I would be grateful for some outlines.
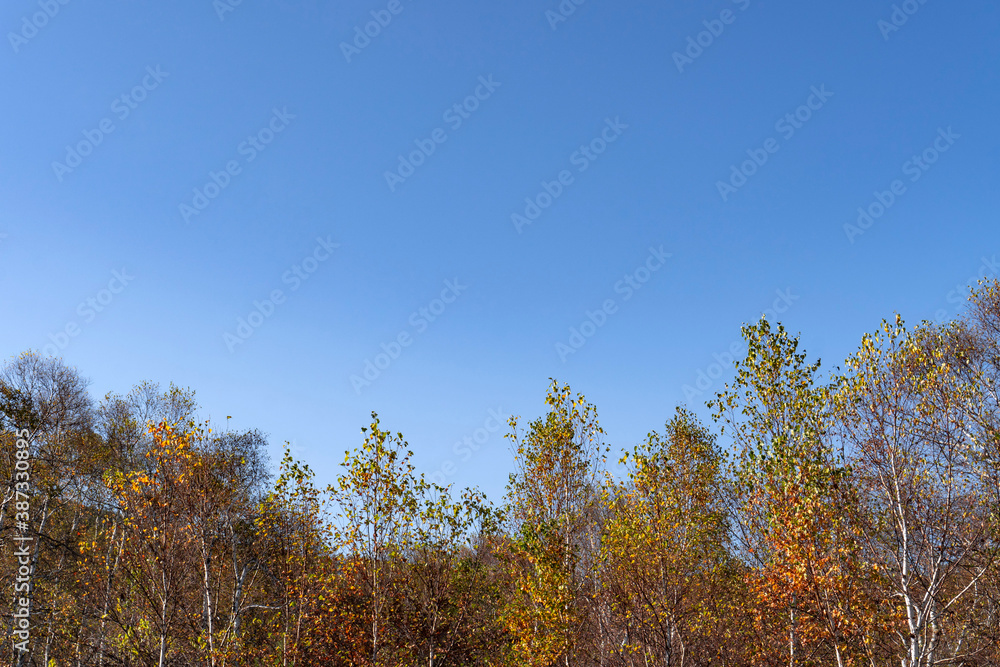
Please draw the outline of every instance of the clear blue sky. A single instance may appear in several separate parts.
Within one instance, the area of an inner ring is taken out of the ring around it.
[[[480,486],[498,498],[510,467],[506,444],[496,431],[471,455],[453,453],[455,443],[492,423],[489,411],[536,417],[550,376],[567,382],[597,404],[612,445],[630,447],[686,401],[704,415],[703,400],[684,390],[739,338],[739,327],[773,305],[780,289],[793,304],[779,316],[813,354],[833,366],[856,346],[862,334],[896,311],[911,321],[956,313],[956,291],[1000,251],[997,178],[1000,173],[1000,7],[989,0],[878,2],[783,3],[754,0],[565,3],[514,1],[491,3],[358,0],[154,3],[11,0],[0,9],[4,43],[0,48],[0,275],[2,279],[0,349],[7,355],[48,345],[91,378],[97,395],[147,379],[193,387],[213,420],[265,430],[276,447],[289,439],[327,482],[373,410],[408,438],[424,473],[454,462],[446,481]],[[247,339],[239,338],[238,324],[278,289],[282,300]],[[848,234],[861,206],[878,213],[876,190],[890,206],[860,234]],[[570,355],[571,327],[579,329],[590,311],[601,325]],[[360,386],[367,360],[389,364],[369,386]],[[435,150],[411,171],[398,158],[420,148]],[[401,335],[410,344],[393,360],[375,357]]]

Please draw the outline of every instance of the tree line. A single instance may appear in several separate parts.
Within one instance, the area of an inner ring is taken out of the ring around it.
[[[634,448],[613,454],[592,403],[553,380],[542,415],[528,422],[511,417],[508,434],[513,464],[505,496],[494,504],[477,490],[444,488],[417,474],[404,436],[384,428],[375,413],[333,484],[321,488],[312,470],[287,449],[273,472],[262,432],[214,430],[200,421],[193,391],[147,383],[93,400],[84,377],[58,359],[23,352],[0,368],[0,571],[3,587],[0,608],[9,640],[0,654],[11,666],[461,666],[600,667],[1000,665],[1000,398],[1000,282],[974,289],[968,307],[955,321],[906,327],[899,317],[883,322],[840,367],[827,370],[806,356],[797,337],[765,319],[742,328],[747,348],[731,382],[708,403],[713,420],[707,425],[682,406]],[[28,599],[31,637],[26,652],[17,647],[19,600]],[[14,555],[20,534],[30,536],[30,555]],[[19,575],[28,592],[14,592]]]

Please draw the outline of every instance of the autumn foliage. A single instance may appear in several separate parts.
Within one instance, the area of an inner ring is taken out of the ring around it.
[[[742,328],[747,352],[735,365],[733,379],[708,404],[713,423],[705,424],[687,406],[665,411],[665,426],[613,455],[593,404],[553,380],[541,416],[527,422],[512,416],[508,435],[512,460],[506,495],[494,506],[481,492],[440,487],[419,474],[404,436],[384,429],[375,413],[332,484],[319,486],[314,472],[287,449],[272,468],[266,438],[259,431],[233,432],[199,421],[193,391],[147,384],[94,401],[77,371],[28,351],[0,369],[0,578],[6,593],[0,600],[6,635],[12,641],[15,576],[26,559],[33,636],[27,653],[5,643],[0,662],[20,667],[315,666],[647,667],[748,666],[918,667],[1000,665],[1000,393],[1000,283],[987,283],[973,293],[968,310],[954,322],[906,327],[898,316],[867,335],[839,369],[827,370],[801,350],[799,338],[767,319]],[[28,432],[31,483],[17,477],[15,441]],[[7,548],[23,530],[33,539],[27,557]]]

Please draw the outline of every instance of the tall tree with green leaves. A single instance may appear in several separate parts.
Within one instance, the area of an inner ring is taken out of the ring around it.
[[[667,666],[710,663],[718,650],[713,637],[723,634],[726,612],[717,604],[729,577],[727,546],[729,529],[725,501],[724,458],[712,434],[689,412],[679,408],[662,435],[655,432],[622,459],[627,471],[624,481],[609,480],[606,500],[609,506],[602,547],[602,582],[620,639],[614,645],[622,660]]]
[[[361,431],[366,436],[360,448],[345,454],[344,472],[330,488],[343,520],[334,537],[345,558],[356,564],[369,603],[370,653],[368,658],[372,667],[394,664],[395,648],[387,636],[391,628],[388,618],[397,601],[398,573],[404,558],[404,550],[419,510],[418,501],[427,484],[414,476],[414,467],[410,461],[412,454],[401,433],[394,434],[381,428],[377,414],[372,413],[372,423]]]
[[[502,616],[514,639],[515,658],[531,665],[575,664],[583,658],[584,632],[590,629],[588,613],[594,592],[600,528],[596,519],[599,509],[601,477],[607,450],[595,408],[581,395],[573,397],[569,387],[553,381],[546,396],[547,414],[531,422],[524,434],[518,433],[518,418],[510,419],[510,437],[516,467],[509,479],[506,510],[513,537],[511,560],[516,588]]]
[[[849,494],[843,494],[846,469],[842,455],[831,446],[828,389],[819,385],[819,362],[808,363],[798,341],[779,324],[774,329],[764,317],[756,324],[742,328],[748,347],[746,358],[736,363],[736,379],[709,404],[736,448],[733,470],[734,532],[741,558],[750,566],[751,586],[756,592],[760,656],[771,664],[804,665],[816,660],[829,660],[840,667],[848,663],[863,623],[859,623],[859,605],[864,595],[853,576],[863,570],[852,542],[855,526],[851,519]]]

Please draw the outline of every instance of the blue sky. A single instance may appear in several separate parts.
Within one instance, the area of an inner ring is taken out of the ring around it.
[[[208,417],[266,431],[276,449],[286,439],[329,482],[372,411],[409,439],[421,472],[448,470],[444,480],[501,495],[510,455],[490,412],[536,417],[550,376],[566,382],[596,403],[613,447],[631,447],[683,402],[698,410],[731,373],[712,367],[739,338],[739,326],[770,309],[830,366],[840,362],[879,321],[897,311],[909,320],[952,316],[959,307],[957,291],[998,256],[1000,7],[987,0],[811,3],[718,0],[676,3],[518,0],[489,4],[411,0],[115,2],[12,0],[0,8],[2,100],[0,107],[1,348],[8,356],[29,348],[54,351],[91,378],[97,396],[146,379],[196,388]],[[881,216],[852,231],[861,207]],[[478,452],[453,448],[464,437],[481,439]]]

